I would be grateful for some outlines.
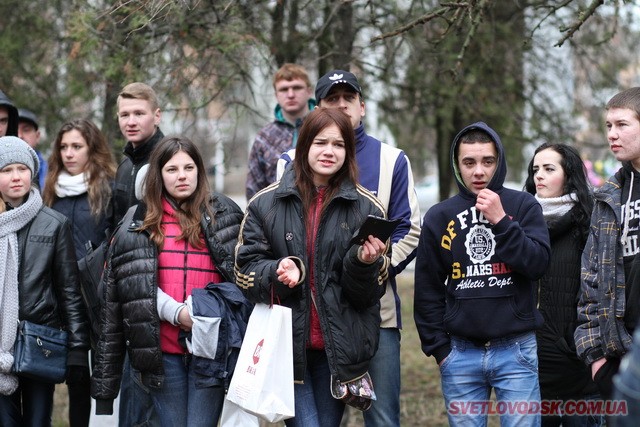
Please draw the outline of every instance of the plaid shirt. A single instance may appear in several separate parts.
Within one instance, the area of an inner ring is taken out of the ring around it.
[[[248,173],[246,185],[246,196],[248,201],[256,193],[270,184],[276,181],[276,170],[277,162],[281,154],[292,148],[293,144],[293,138],[295,127],[291,124],[283,120],[276,120],[263,128],[258,132],[250,152],[248,166]]]
[[[595,202],[589,236],[582,256],[581,289],[578,305],[578,326],[574,335],[578,355],[589,365],[602,357],[619,357],[629,350],[631,343],[631,337],[625,328],[624,320],[625,304],[625,277],[622,245],[620,240],[621,220],[621,203],[622,187],[615,175],[595,193]]]

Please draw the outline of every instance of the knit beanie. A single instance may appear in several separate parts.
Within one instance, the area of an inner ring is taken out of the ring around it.
[[[39,161],[36,153],[26,142],[19,138],[14,136],[5,136],[0,138],[0,170],[11,164],[18,163],[26,165],[32,171],[32,177],[37,175],[39,167]]]

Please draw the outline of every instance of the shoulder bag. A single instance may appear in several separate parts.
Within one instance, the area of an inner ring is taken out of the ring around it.
[[[67,332],[56,328],[36,324],[22,319],[19,323],[16,340],[14,346],[14,357],[13,372],[20,376],[51,383],[60,383],[64,381],[66,375],[68,350],[67,343]]]

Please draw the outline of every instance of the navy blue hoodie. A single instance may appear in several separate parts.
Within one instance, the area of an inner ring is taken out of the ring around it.
[[[506,171],[506,161],[502,144],[495,131],[482,122],[477,122],[463,129],[454,139],[450,156],[459,194],[433,206],[425,215],[417,253],[415,278],[414,317],[424,353],[429,356],[433,355],[439,364],[451,351],[450,336],[456,336],[479,342],[534,330],[542,325],[543,319],[536,308],[535,281],[543,276],[548,266],[550,251],[548,231],[540,205],[531,194],[503,187]],[[454,154],[461,136],[474,128],[488,133],[495,143],[498,155],[496,170],[487,187],[499,195],[506,215],[496,224],[491,225],[475,207],[476,195],[464,185]]]

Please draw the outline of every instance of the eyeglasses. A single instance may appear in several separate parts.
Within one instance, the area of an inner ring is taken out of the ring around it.
[[[306,89],[306,86],[298,85],[294,86],[290,86],[279,88],[277,90],[278,93],[287,93],[290,91],[288,90],[293,90],[294,92],[298,92],[302,91]]]

